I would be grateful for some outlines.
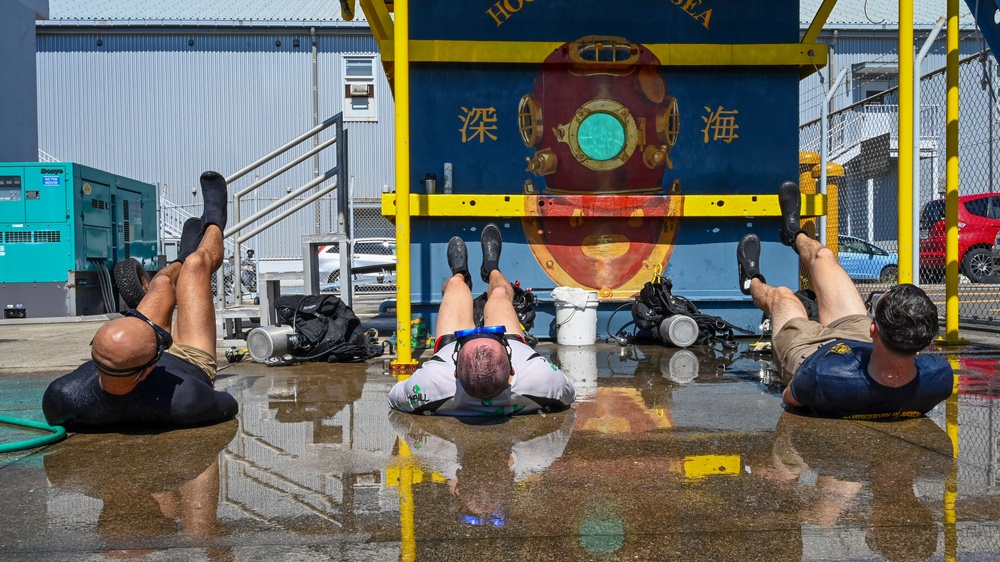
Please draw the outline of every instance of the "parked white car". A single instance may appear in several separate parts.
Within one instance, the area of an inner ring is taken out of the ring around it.
[[[353,285],[386,284],[395,285],[396,275],[395,269],[396,261],[396,241],[392,238],[360,238],[352,241],[353,249],[352,269],[361,269],[353,274]],[[339,285],[340,269],[340,256],[339,245],[320,246],[318,251],[319,273],[319,281]]]

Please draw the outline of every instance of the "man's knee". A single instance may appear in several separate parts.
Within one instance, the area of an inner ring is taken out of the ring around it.
[[[490,301],[497,299],[502,301],[513,302],[513,294],[509,285],[502,285],[493,288],[489,293],[488,298]]]
[[[463,276],[459,274],[453,275],[446,280],[443,289],[444,292],[447,292],[451,290],[461,290],[461,287],[464,287],[468,289],[468,285],[467,285]]]
[[[840,263],[838,257],[827,247],[823,245],[818,245],[813,255],[813,260],[817,262],[825,261],[824,262]]]
[[[776,303],[788,301],[794,301],[798,302],[798,299],[790,288],[783,286],[777,286],[772,293],[771,303],[773,307]]]
[[[213,274],[214,269],[211,257],[204,252],[196,251],[187,257],[184,262],[182,268],[182,273],[186,276],[203,276],[207,279],[209,275]]]

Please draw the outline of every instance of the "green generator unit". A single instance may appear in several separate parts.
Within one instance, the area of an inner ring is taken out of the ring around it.
[[[117,312],[120,308],[111,273],[116,263],[134,257],[146,271],[155,271],[158,265],[158,212],[155,186],[75,163],[54,162],[0,163],[0,303],[4,318],[41,318],[94,315]]]

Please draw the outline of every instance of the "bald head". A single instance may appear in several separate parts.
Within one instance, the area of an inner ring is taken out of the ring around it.
[[[143,366],[153,359],[157,351],[156,336],[150,326],[140,319],[132,317],[123,317],[107,322],[97,332],[94,338],[91,352],[100,373],[101,366],[118,371],[125,371]],[[134,376],[126,377],[114,377],[101,373],[100,380],[103,388],[113,394],[123,394],[133,390],[136,381]]]

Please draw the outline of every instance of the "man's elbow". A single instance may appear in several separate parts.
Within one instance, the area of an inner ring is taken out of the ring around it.
[[[785,387],[782,395],[783,401],[786,405],[797,407],[801,407],[801,403],[798,402],[793,395],[791,389],[791,384]]]

